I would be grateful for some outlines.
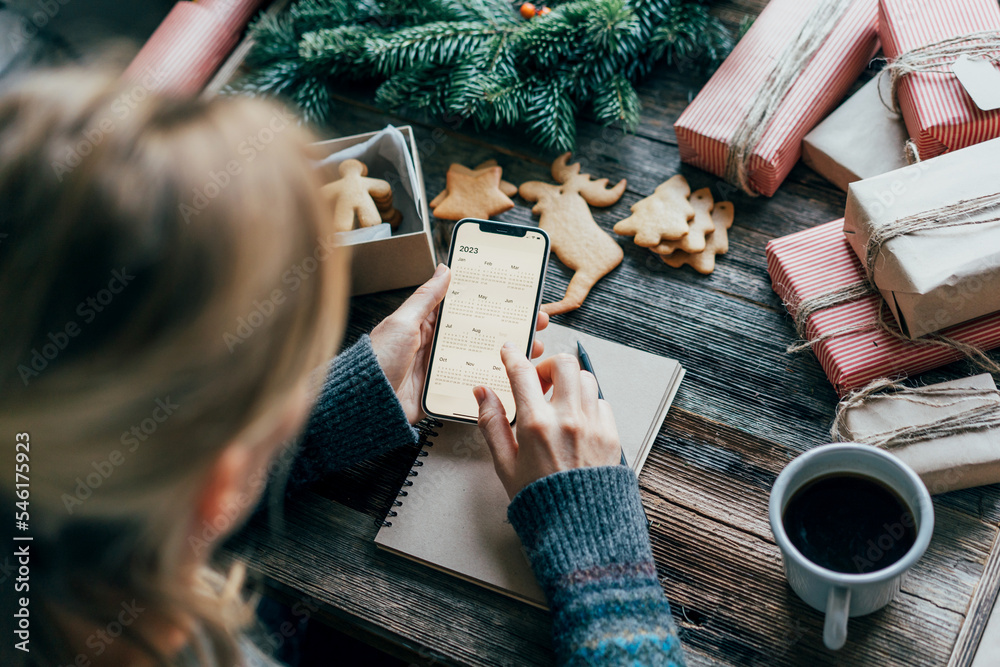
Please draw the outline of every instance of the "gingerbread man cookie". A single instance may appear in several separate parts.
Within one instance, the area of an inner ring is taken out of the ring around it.
[[[333,208],[333,218],[334,228],[336,232],[350,231],[358,226],[367,227],[380,224],[384,221],[398,225],[401,215],[392,205],[392,192],[390,184],[386,181],[367,177],[368,170],[365,164],[355,159],[347,159],[340,164],[338,170],[340,178],[323,186],[321,190]]]

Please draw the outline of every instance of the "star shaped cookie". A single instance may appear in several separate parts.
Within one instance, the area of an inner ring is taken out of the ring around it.
[[[458,163],[451,164],[446,176],[446,189],[429,203],[435,217],[447,220],[460,220],[467,217],[486,219],[515,207],[510,197],[517,192],[517,186],[502,180],[502,168],[493,160],[488,160],[473,170]]]

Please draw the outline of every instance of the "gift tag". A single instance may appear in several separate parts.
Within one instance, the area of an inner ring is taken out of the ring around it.
[[[960,56],[953,65],[951,69],[980,110],[988,111],[1000,108],[1000,72],[995,67],[991,60],[983,59],[971,59],[966,56]]]

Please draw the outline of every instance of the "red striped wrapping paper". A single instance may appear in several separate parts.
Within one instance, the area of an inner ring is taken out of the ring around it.
[[[793,317],[795,303],[861,280],[864,275],[862,266],[844,236],[841,219],[770,241],[766,248],[767,265],[774,290],[787,305]],[[898,339],[878,328],[869,328],[831,338],[812,346],[828,378],[841,395],[876,378],[917,374],[960,359],[964,356],[955,350]],[[874,320],[882,303],[881,296],[872,295],[854,302],[816,312],[807,322],[807,337],[811,340],[833,331],[864,326]],[[1000,345],[1000,312],[943,330],[944,335],[988,350]]]
[[[955,76],[950,73],[950,62],[942,65],[947,73],[932,72],[909,74],[903,77],[898,87],[898,102],[910,136],[916,144],[921,158],[925,159],[1000,136],[1000,110],[983,111],[978,108]],[[979,31],[1000,29],[1000,7],[995,0],[879,0],[879,31],[885,55],[891,58],[926,44]]]
[[[143,47],[124,73],[124,77],[149,91],[166,92],[179,95],[195,95],[201,91],[237,44],[250,19],[262,3],[262,0],[204,0],[197,3],[185,1],[176,4]]]
[[[878,49],[876,25],[878,0],[855,0],[792,86],[754,150],[749,163],[750,183],[756,191],[768,196],[773,194],[800,157],[802,139],[844,96]],[[810,12],[820,0],[772,0],[724,62],[674,124],[682,160],[720,176],[725,175],[725,161],[728,143],[768,75],[776,56],[797,33]]]

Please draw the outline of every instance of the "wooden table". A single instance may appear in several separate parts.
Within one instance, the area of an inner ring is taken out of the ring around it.
[[[732,197],[737,211],[727,254],[710,277],[672,268],[623,237],[624,263],[600,282],[579,311],[555,318],[557,322],[680,361],[689,370],[639,479],[658,570],[691,665],[968,665],[996,593],[998,560],[990,558],[1000,522],[1000,486],[984,487],[935,497],[936,529],[929,550],[905,580],[899,597],[882,611],[850,622],[848,644],[836,654],[822,648],[822,616],[801,602],[787,586],[767,518],[769,489],[783,466],[809,448],[826,442],[837,397],[812,354],[788,355],[784,348],[796,335],[786,312],[771,288],[763,251],[768,240],[843,216],[845,194],[799,164],[773,198]],[[275,535],[263,524],[253,523],[228,545],[228,554],[242,556],[279,596],[307,603],[323,621],[401,657],[423,664],[550,664],[549,614],[376,549],[373,537],[416,452],[398,451],[337,474],[286,507],[285,534]],[[676,74],[664,65],[641,84],[642,125],[634,136],[581,121],[575,158],[595,177],[628,178],[628,190],[619,203],[594,215],[608,232],[632,205],[673,174],[683,173],[694,189],[709,186],[720,200],[720,179],[680,162],[672,123],[704,82],[704,77]],[[369,131],[389,123],[414,125],[429,199],[441,189],[450,162],[474,165],[491,157],[499,160],[509,181],[549,180],[549,165],[554,156],[511,134],[439,125],[439,121],[388,116],[367,104],[371,91],[344,91],[331,137]],[[404,301],[408,289],[353,299],[347,341],[351,342]],[[715,10],[732,26],[760,10],[764,0],[725,3]],[[546,302],[560,298],[571,273],[553,256],[545,292]],[[530,204],[520,201],[498,219],[531,225]],[[970,372],[964,364],[923,377],[935,381]]]

